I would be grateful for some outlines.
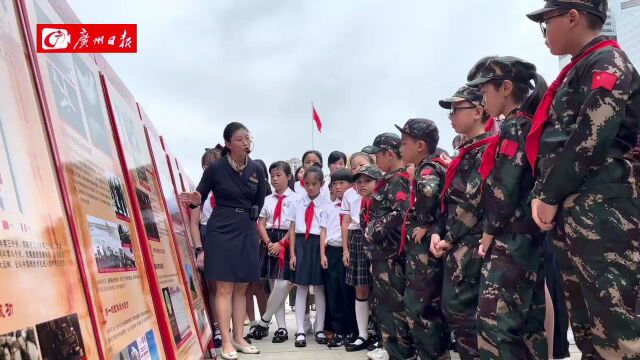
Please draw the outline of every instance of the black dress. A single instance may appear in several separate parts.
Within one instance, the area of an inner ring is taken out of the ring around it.
[[[205,256],[204,273],[207,280],[231,282],[250,282],[259,280],[259,264],[257,228],[256,220],[250,219],[250,208],[255,205],[262,209],[264,203],[266,182],[264,172],[260,165],[249,159],[246,167],[241,174],[232,168],[226,156],[212,164],[205,170],[197,190],[201,195],[204,203],[210,191],[215,195],[216,205],[208,221],[205,241],[203,245]]]

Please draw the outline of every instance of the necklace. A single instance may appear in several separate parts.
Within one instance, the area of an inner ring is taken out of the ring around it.
[[[234,170],[241,174],[246,167],[248,163],[248,157],[245,157],[244,162],[241,164],[239,164],[233,160],[230,156],[231,155],[227,155],[227,160],[228,158],[229,163]]]

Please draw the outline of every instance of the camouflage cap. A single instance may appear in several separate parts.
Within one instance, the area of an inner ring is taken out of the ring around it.
[[[451,109],[452,104],[456,102],[463,101],[468,101],[478,106],[482,104],[483,96],[478,88],[473,88],[468,86],[464,86],[459,88],[453,96],[439,101],[440,106],[445,109]]]
[[[408,120],[403,127],[396,125],[395,126],[402,134],[410,136],[416,139],[424,141],[428,144],[432,145],[434,151],[437,146],[439,139],[439,132],[437,127],[435,123],[431,120],[421,118],[417,118]]]
[[[489,60],[488,66],[484,67],[478,77],[467,84],[470,87],[477,87],[491,80],[509,80],[527,85],[533,89],[533,85],[529,82],[535,77],[537,69],[533,64],[516,57],[510,56],[503,56]]]
[[[355,182],[363,175],[366,175],[374,179],[380,181],[383,177],[383,175],[380,169],[374,165],[368,165],[370,166],[363,167],[358,170],[353,176],[352,180]]]
[[[544,7],[536,11],[527,14],[527,17],[531,20],[539,23],[544,21],[544,14],[551,11],[560,9],[569,10],[573,9],[581,11],[585,11],[597,16],[602,19],[603,23],[607,21],[607,16],[608,0],[545,0],[545,4]]]
[[[375,154],[382,151],[387,150],[393,151],[397,154],[400,154],[401,141],[400,137],[396,134],[392,133],[384,133],[377,136],[374,140],[373,144],[362,149],[362,153],[363,152],[370,154]]]

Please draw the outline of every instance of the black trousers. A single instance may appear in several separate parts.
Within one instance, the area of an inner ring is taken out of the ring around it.
[[[346,270],[342,261],[343,250],[342,247],[326,246],[326,254],[328,261],[328,269],[323,271],[323,280],[327,305],[326,328],[333,330],[336,334],[347,335],[353,333],[357,333],[357,325],[355,315],[355,288],[345,284]]]
[[[546,236],[544,243],[544,260],[545,278],[546,282],[554,308],[554,326],[553,349],[553,355],[554,359],[560,359],[569,357],[569,345],[567,335],[569,324],[568,312],[565,300],[563,282],[559,269],[556,262],[555,251],[552,240],[549,236]]]

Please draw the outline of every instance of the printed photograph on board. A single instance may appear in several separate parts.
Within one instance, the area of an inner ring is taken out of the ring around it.
[[[50,78],[57,111],[63,121],[84,138],[86,138],[86,134],[84,122],[81,111],[77,92],[73,84],[62,75],[51,62],[47,62],[47,66]]]
[[[40,360],[41,358],[36,337],[36,331],[32,326],[27,328],[18,330],[6,334],[0,335],[0,360]]]
[[[123,183],[121,179],[113,173],[107,172],[105,175],[107,180],[112,200],[113,206],[115,212],[118,217],[124,220],[129,220],[129,216],[126,199],[125,191]]]
[[[99,273],[121,272],[128,271],[136,271],[135,257],[133,252],[129,229],[126,225],[118,224],[89,215],[87,216],[95,258]]]
[[[75,360],[86,359],[86,355],[79,323],[77,315],[74,314],[36,325],[37,335],[42,353],[42,360]]]
[[[112,156],[111,140],[112,136],[104,110],[102,106],[102,91],[100,87],[94,71],[83,61],[79,55],[73,55],[79,90],[91,142],[97,148],[106,155],[110,157]]]
[[[144,224],[145,229],[148,237],[152,238],[154,240],[159,241],[160,238],[158,229],[150,197],[143,191],[139,189],[136,189],[136,195],[138,199],[140,206]]]

